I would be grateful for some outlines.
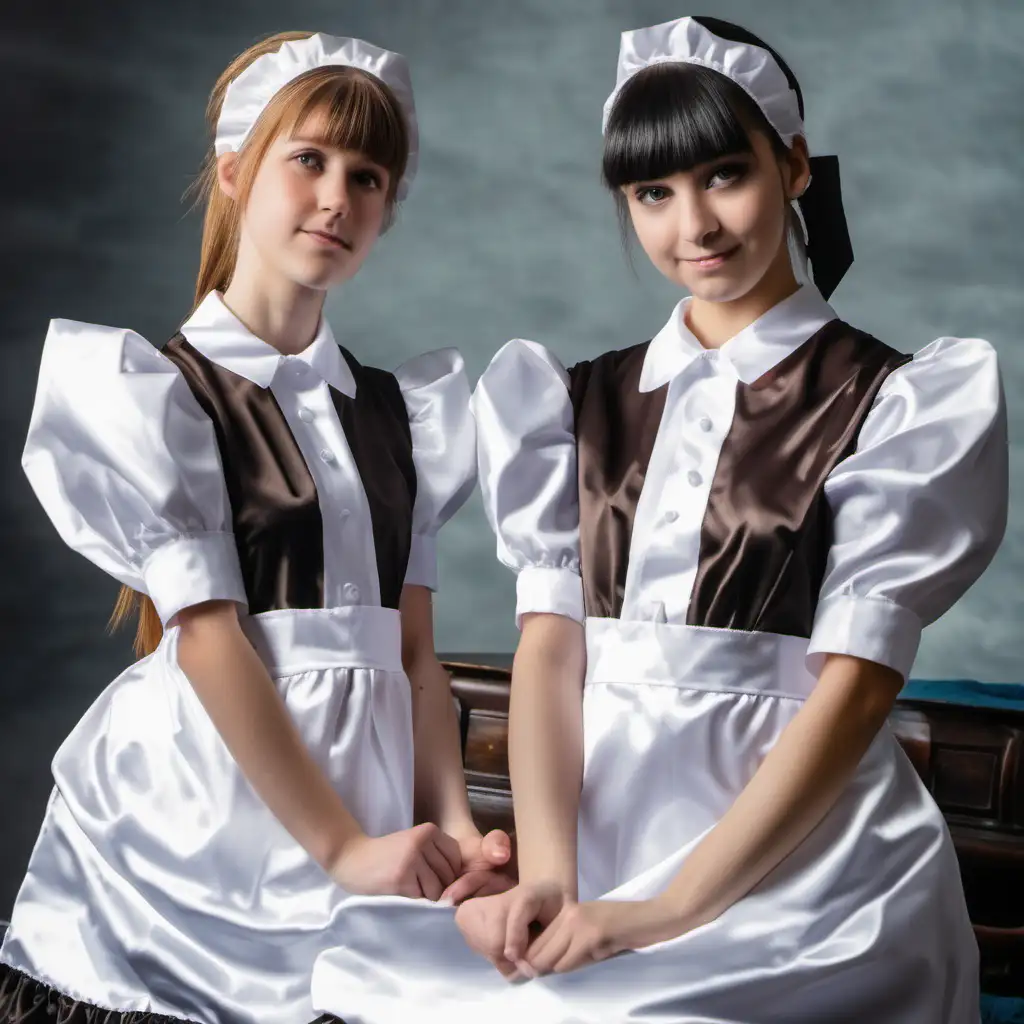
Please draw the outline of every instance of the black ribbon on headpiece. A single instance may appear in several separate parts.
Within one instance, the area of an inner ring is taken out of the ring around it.
[[[851,266],[854,258],[842,199],[838,157],[834,156],[816,156],[810,158],[811,180],[804,194],[797,199],[806,229],[807,241],[806,246],[814,283],[825,299],[829,297]]]

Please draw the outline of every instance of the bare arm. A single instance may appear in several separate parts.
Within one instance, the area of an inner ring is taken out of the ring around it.
[[[309,855],[330,873],[350,839],[362,837],[364,833],[305,746],[261,660],[241,630],[235,604],[217,600],[192,607],[180,613],[179,663],[212,721],[248,781],[265,804]]]
[[[692,853],[663,894],[664,905],[671,915],[665,939],[714,919],[751,890],[810,834],[835,804],[888,715],[903,684],[902,675],[888,668],[850,656],[832,655],[827,658],[815,689],[729,810]]]
[[[825,662],[817,686],[728,811],[695,848],[663,893],[649,901],[604,901],[565,905],[526,952],[526,963],[516,962],[523,975],[572,970],[625,949],[636,949],[670,939],[713,920],[743,897],[802,843],[835,804],[886,717],[902,685],[902,677],[890,669],[851,657],[834,655]]]
[[[567,617],[550,614],[529,614],[523,616],[522,631],[513,666],[509,721],[509,763],[514,799],[521,882],[554,883],[575,900],[577,893],[577,823],[583,764],[582,691],[586,662],[583,626]]]
[[[432,598],[430,589],[420,586],[405,586],[400,599],[403,665],[412,685],[415,762],[415,815],[417,822],[433,821],[446,833],[457,839],[480,835],[471,817],[462,762],[460,732],[447,673],[438,661],[434,648]]]

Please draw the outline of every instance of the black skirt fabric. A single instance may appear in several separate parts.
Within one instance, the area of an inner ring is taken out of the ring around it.
[[[16,969],[0,963],[0,1024],[199,1024],[195,1021],[144,1011],[121,1011],[106,1009],[74,999]]]

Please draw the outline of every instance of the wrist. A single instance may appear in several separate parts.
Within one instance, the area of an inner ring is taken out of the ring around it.
[[[567,899],[576,903],[578,899],[578,887],[576,877],[570,878],[565,874],[554,872],[539,872],[525,873],[520,870],[518,886],[557,890]]]
[[[653,917],[659,924],[660,930],[668,930],[672,933],[664,937],[671,938],[684,934],[695,928],[712,920],[716,915],[708,912],[708,908],[699,905],[690,892],[677,892],[670,888],[649,900]]]
[[[325,841],[317,846],[319,847],[310,851],[311,855],[324,870],[331,873],[338,864],[353,848],[359,842],[368,838],[362,829],[357,826],[353,828],[343,828],[336,833],[325,837]]]
[[[575,850],[558,851],[551,848],[530,849],[529,844],[524,844],[521,834],[518,839],[518,860],[520,884],[556,887],[574,902],[577,898],[578,890],[577,864]]]
[[[460,815],[441,819],[438,823],[438,827],[446,834],[460,843],[482,840],[482,834],[472,819]]]

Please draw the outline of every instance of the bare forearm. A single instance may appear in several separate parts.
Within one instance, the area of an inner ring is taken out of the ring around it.
[[[306,748],[264,666],[231,615],[216,612],[184,617],[179,642],[179,663],[216,728],[253,789],[294,838],[322,866],[329,869],[347,841],[363,832]]]
[[[712,920],[751,890],[810,834],[836,802],[886,718],[903,680],[893,671],[850,658],[830,657],[811,696],[787,728],[730,809],[691,854],[664,894],[679,913],[679,922],[687,929]]]
[[[423,655],[406,668],[413,691],[415,770],[415,814],[417,822],[432,821],[448,834],[458,838],[476,831],[470,811],[461,752],[460,732],[447,673],[432,653]]]
[[[509,720],[509,764],[514,800],[520,879],[525,882],[554,881],[573,895],[577,892],[577,824],[583,764],[582,684],[585,671],[585,645],[582,627],[566,618],[552,615],[526,616],[513,668]]]
[[[403,587],[400,602],[402,625],[402,661],[411,686],[414,736],[414,813],[418,822],[431,821],[449,835],[461,839],[477,832],[471,816],[462,761],[459,729],[448,675],[439,662],[435,652],[432,595],[429,589],[414,584]]]

